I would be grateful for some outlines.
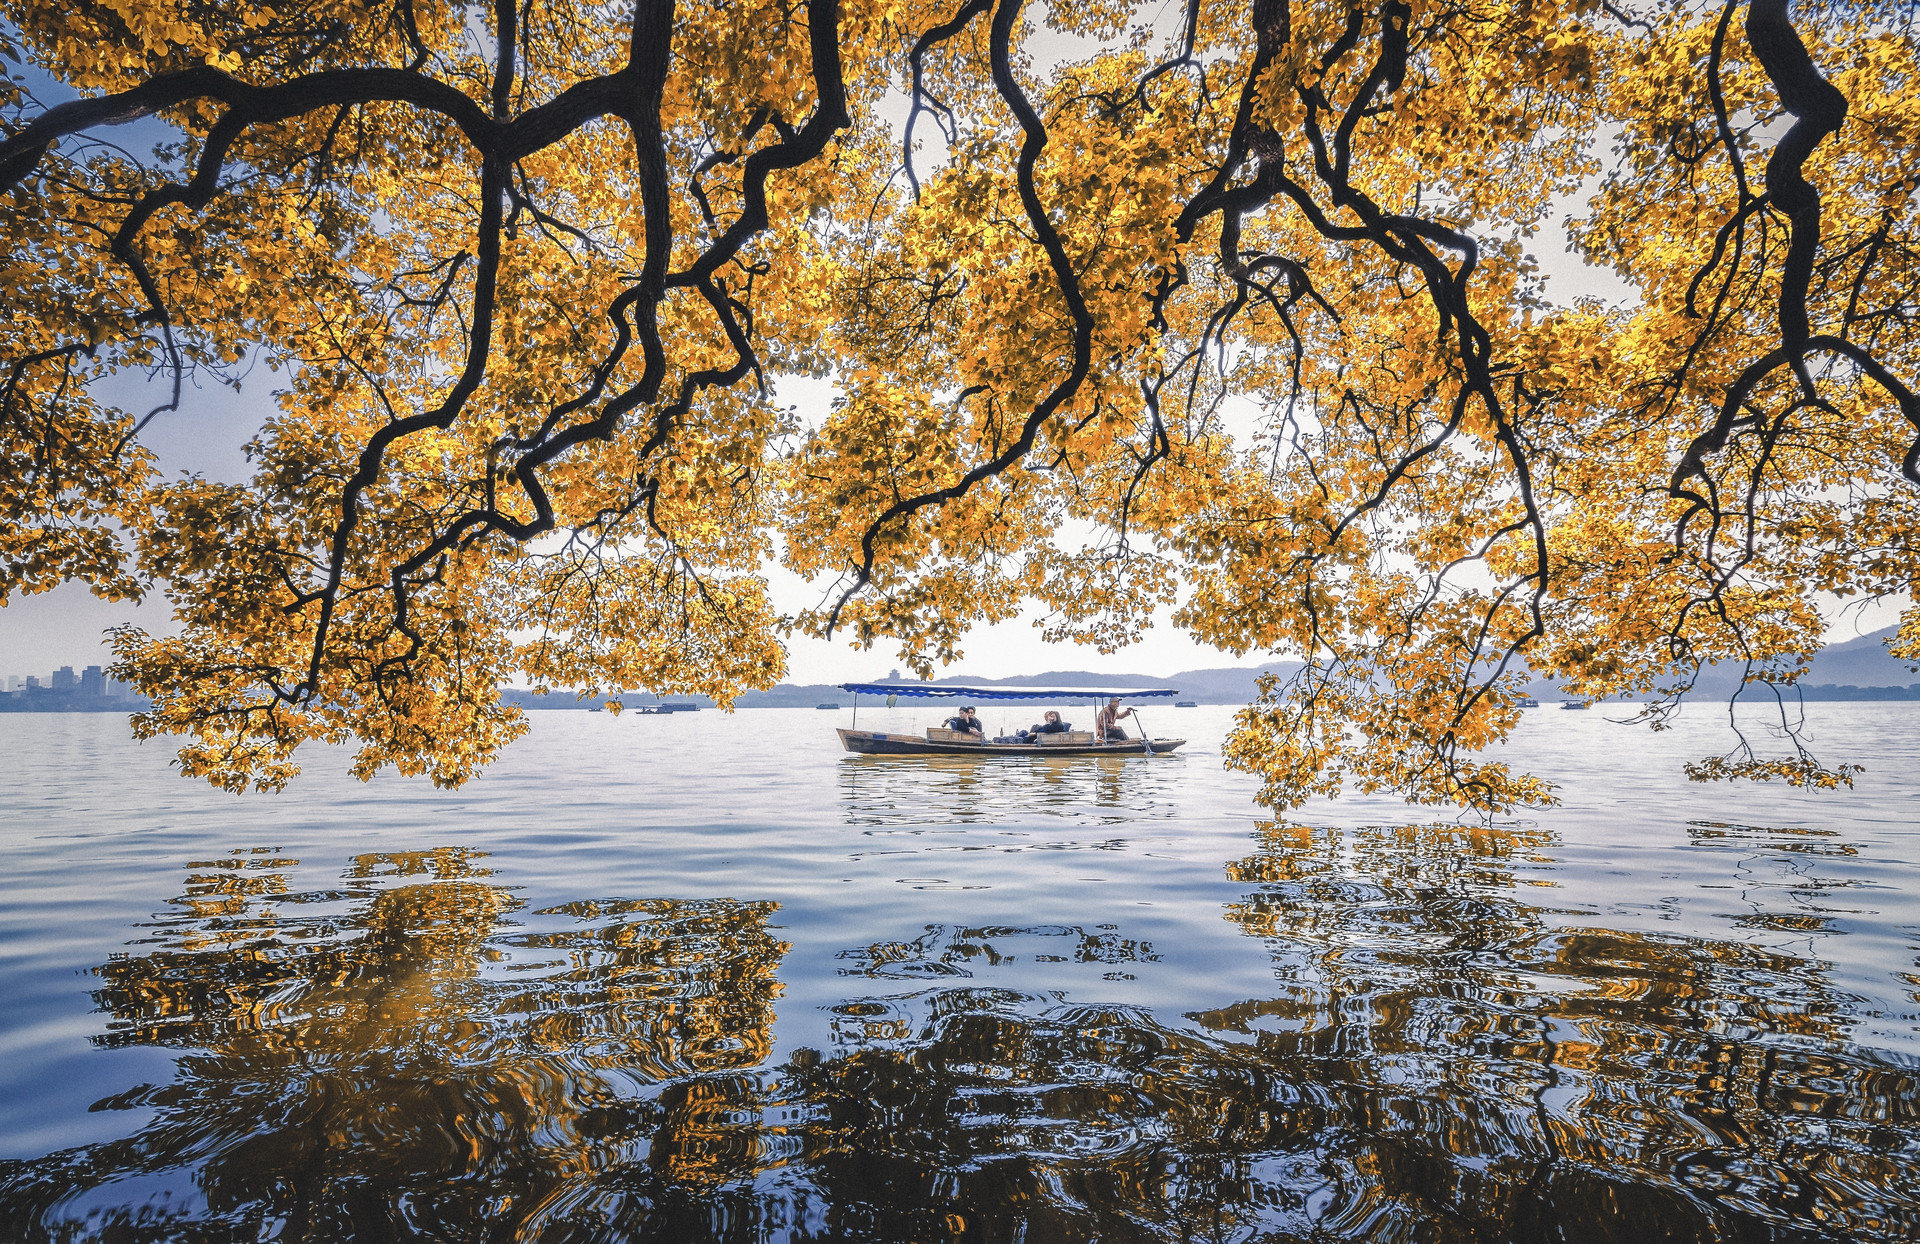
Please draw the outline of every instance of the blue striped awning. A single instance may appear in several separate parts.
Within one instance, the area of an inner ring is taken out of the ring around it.
[[[1125,688],[1121,689],[958,686],[926,683],[889,683],[840,683],[841,689],[852,693],[905,697],[991,701],[1042,701],[1082,703],[1097,699],[1119,698],[1123,700],[1172,697],[1178,693],[1175,689],[1157,689]]]

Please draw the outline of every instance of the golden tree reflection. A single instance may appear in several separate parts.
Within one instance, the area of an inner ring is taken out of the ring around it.
[[[1920,1079],[1849,1042],[1851,1004],[1821,963],[1742,942],[1582,927],[1576,916],[1523,902],[1513,864],[1550,844],[1536,827],[1424,825],[1341,830],[1270,825],[1257,853],[1228,865],[1228,875],[1255,888],[1227,916],[1270,947],[1283,994],[1194,1017],[1209,1030],[1254,1039],[1263,1062],[1348,1103],[1349,1116],[1321,1142],[1343,1169],[1336,1198],[1348,1220],[1444,1215],[1499,1238],[1519,1238],[1584,1209],[1617,1222],[1617,1238],[1795,1237],[1801,1231],[1851,1239],[1900,1239],[1920,1228],[1920,1203],[1911,1192],[1920,1173]]]
[[[724,1144],[691,1142],[700,1129],[688,1100],[721,1093],[727,1077],[762,1064],[771,1052],[777,968],[788,947],[767,928],[777,904],[728,900],[585,900],[533,913],[481,863],[483,854],[457,849],[357,856],[337,889],[296,891],[287,880],[297,861],[248,853],[190,864],[185,894],[137,941],[138,951],[100,965],[95,1000],[109,1018],[100,1045],[155,1044],[187,1048],[174,1083],[124,1094],[95,1108],[150,1108],[153,1120],[133,1138],[51,1156],[0,1179],[5,1219],[39,1224],[49,1239],[71,1230],[167,1239],[189,1221],[240,1238],[328,1239],[462,1236],[518,1206],[527,1212],[593,1172],[644,1156],[666,1122],[675,1138],[653,1156],[680,1182],[715,1181],[739,1164]],[[67,1203],[79,1191],[145,1173],[191,1173],[196,1196],[86,1217]]]
[[[613,1241],[1395,1241],[1894,1241],[1920,1237],[1920,1084],[1911,1070],[1848,1042],[1849,1003],[1820,962],[1740,942],[1595,928],[1532,901],[1517,865],[1553,849],[1535,827],[1390,826],[1354,831],[1270,826],[1227,872],[1244,893],[1224,914],[1271,955],[1274,987],[1218,1010],[1177,1017],[995,983],[1004,964],[1060,962],[1144,973],[1180,951],[1121,924],[929,925],[838,951],[825,1050],[799,1049],[775,1065],[776,905],[728,899],[585,899],[533,911],[471,851],[358,857],[335,888],[301,889],[292,862],[269,852],[195,863],[176,909],[140,929],[134,952],[98,968],[103,1044],[160,1044],[184,1050],[175,1081],[99,1104],[151,1112],[132,1137],[0,1167],[0,1217],[31,1239],[174,1239]]]

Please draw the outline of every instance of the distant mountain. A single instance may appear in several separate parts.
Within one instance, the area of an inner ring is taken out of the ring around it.
[[[1034,675],[984,678],[963,674],[932,680],[934,685],[974,685],[1052,687],[1098,687],[1102,688],[1155,687],[1172,685],[1170,680],[1130,674],[1104,674],[1085,671],[1052,671]]]
[[[933,685],[986,685],[1073,688],[1134,688],[1167,687],[1177,689],[1180,699],[1206,704],[1248,704],[1257,694],[1257,678],[1270,672],[1283,681],[1302,668],[1300,662],[1284,661],[1249,667],[1220,667],[1185,671],[1165,677],[1063,670],[1021,676],[982,678],[962,673],[933,680]],[[1807,700],[1871,700],[1920,699],[1920,670],[1887,654],[1886,643],[1897,628],[1890,628],[1825,648],[1814,656],[1800,692]],[[811,707],[828,702],[850,707],[854,697],[833,684],[781,684],[768,690],[744,693],[737,702],[738,708]],[[591,708],[604,703],[604,698],[580,701],[565,691],[536,696],[524,690],[503,690],[503,701],[531,708]],[[1689,699],[1697,701],[1725,700],[1738,687],[1736,672],[1719,666],[1705,670]],[[1536,679],[1531,692],[1545,700],[1561,697],[1554,684]],[[715,702],[704,696],[677,696],[670,699],[712,708]],[[629,706],[658,702],[651,694],[629,694],[623,698]],[[925,685],[911,679],[877,679],[906,686]]]
[[[1887,653],[1886,644],[1898,628],[1889,627],[1856,639],[1824,647],[1810,659],[1808,670],[1797,685],[1798,698],[1811,701],[1920,699],[1920,669]],[[1739,666],[1723,663],[1703,670],[1687,698],[1691,702],[1726,701],[1740,688],[1741,672]],[[1535,680],[1530,692],[1542,699],[1561,696],[1557,688],[1544,680]],[[1769,694],[1763,687],[1750,688],[1741,701]]]
[[[1257,679],[1262,673],[1273,672],[1283,680],[1301,667],[1299,662],[1280,662],[1254,667],[1229,667],[1188,671],[1167,677],[1075,671],[1052,671],[1034,675],[985,679],[959,674],[933,680],[932,685],[957,686],[985,685],[1072,688],[1175,688],[1180,699],[1209,704],[1243,704],[1257,695]],[[767,690],[746,692],[735,703],[740,708],[785,707],[814,707],[825,702],[852,706],[853,696],[835,684],[781,684]],[[543,696],[521,689],[504,689],[502,701],[526,708],[586,710],[604,705],[606,696],[578,701],[570,691],[552,691]],[[658,702],[650,693],[630,693],[621,698],[630,707]],[[710,698],[696,695],[670,697],[674,701],[695,703],[706,709],[716,706]],[[880,679],[876,682],[896,681],[903,687],[927,685],[912,679]]]
[[[1077,670],[1051,671],[1032,675],[986,678],[957,674],[933,680],[931,685],[1122,689],[1129,688],[1174,688],[1181,699],[1204,703],[1246,703],[1256,695],[1258,675],[1271,670],[1283,679],[1301,667],[1299,662],[1282,662],[1256,667],[1195,670],[1164,677],[1130,674],[1114,674]],[[745,693],[737,703],[742,707],[811,707],[821,703],[852,704],[852,695],[836,685],[802,685],[782,684],[766,691]],[[929,685],[913,679],[877,679],[881,683],[896,681],[903,687]]]
[[[1280,662],[1254,667],[1226,667],[1187,671],[1163,677],[1083,671],[1052,671],[1034,675],[982,679],[960,674],[934,680],[934,685],[977,685],[1115,689],[1132,688],[1174,688],[1181,699],[1204,703],[1246,703],[1257,694],[1257,679],[1262,673],[1273,672],[1283,680],[1302,667],[1300,662]]]
[[[1804,681],[1811,684],[1850,685],[1862,687],[1905,686],[1920,680],[1920,669],[1889,654],[1886,645],[1896,632],[1897,627],[1888,627],[1853,640],[1827,646],[1814,656]]]
[[[1271,673],[1283,682],[1304,667],[1301,661],[1284,661],[1253,667],[1222,667],[1187,671],[1169,678],[1166,684],[1180,690],[1180,698],[1208,704],[1226,703],[1243,704],[1250,702],[1258,693],[1257,681],[1262,674]]]
[[[852,696],[833,684],[787,684],[783,683],[764,691],[750,691],[739,697],[735,704],[742,708],[783,707],[813,707],[825,703],[852,704]],[[699,702],[710,705],[712,701],[699,697],[692,697]]]

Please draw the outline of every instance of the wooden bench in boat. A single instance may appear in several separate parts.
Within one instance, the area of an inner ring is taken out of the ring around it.
[[[1081,747],[1092,746],[1095,737],[1092,731],[1068,731],[1036,736],[1033,742],[1043,747],[1077,746]],[[968,732],[942,727],[930,727],[925,731],[929,742],[952,744],[981,745],[986,741],[980,736]]]

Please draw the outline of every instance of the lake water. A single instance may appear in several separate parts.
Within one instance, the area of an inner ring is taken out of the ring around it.
[[[1275,827],[1219,759],[1230,708],[1146,709],[1153,731],[1192,739],[1176,757],[984,761],[849,757],[831,734],[849,715],[794,709],[647,717],[545,711],[500,765],[459,793],[389,777],[361,786],[324,752],[286,795],[234,798],[171,775],[165,746],[133,744],[111,715],[0,715],[0,1240],[1021,1241],[1915,1240],[1920,1226],[1920,703],[1812,705],[1810,736],[1823,756],[1867,765],[1855,790],[1827,793],[1686,783],[1678,758],[1724,747],[1720,717],[1703,710],[1658,737],[1591,712],[1532,711],[1509,753],[1563,784],[1564,806],[1485,826],[1375,798],[1322,803]],[[861,727],[912,728],[914,715],[861,709]]]

